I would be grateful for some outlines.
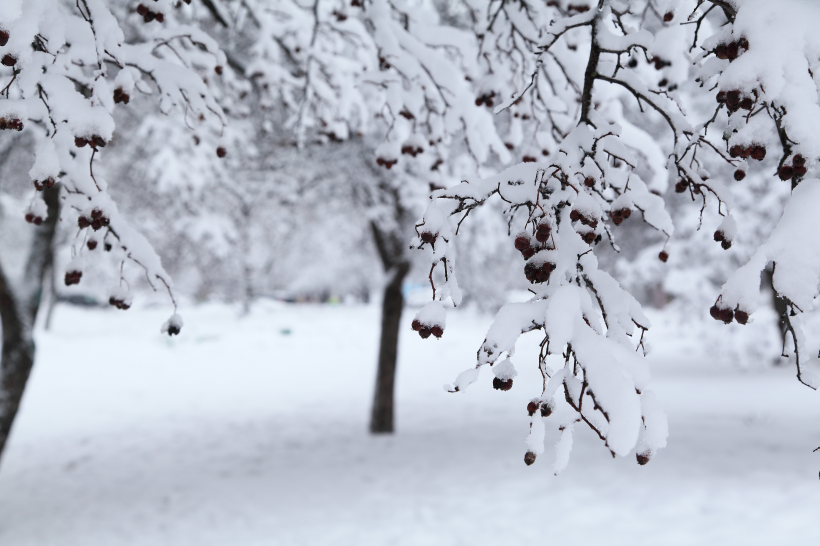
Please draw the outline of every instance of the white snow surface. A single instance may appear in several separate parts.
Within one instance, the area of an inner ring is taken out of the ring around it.
[[[795,381],[792,366],[738,369],[732,362],[711,359],[653,315],[652,389],[668,414],[669,445],[641,468],[632,457],[614,459],[587,426],[574,427],[571,461],[559,477],[553,476],[558,427],[569,416],[558,409],[533,436],[545,435],[546,449],[529,468],[523,462],[531,420],[525,406],[541,389],[541,376],[535,365],[538,336],[522,336],[517,349],[518,375],[509,393],[491,389],[492,374],[482,374],[470,389],[453,395],[442,391],[439,386],[470,365],[492,318],[462,310],[451,312],[441,341],[421,340],[410,328],[412,310],[403,319],[397,385],[397,434],[375,437],[366,432],[378,341],[379,307],[288,305],[261,303],[242,319],[236,309],[216,304],[186,308],[186,328],[174,339],[157,333],[156,324],[166,318],[167,308],[133,308],[127,312],[57,307],[51,332],[38,331],[36,364],[0,470],[0,545],[84,545],[506,545],[577,543],[587,545],[723,545],[820,544],[818,472],[820,468],[820,401],[817,394]],[[649,443],[662,443],[663,430],[656,430]]]

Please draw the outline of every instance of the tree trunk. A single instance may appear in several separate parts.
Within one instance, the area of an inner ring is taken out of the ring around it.
[[[394,407],[395,379],[397,363],[399,330],[404,302],[402,290],[402,283],[410,268],[408,262],[402,262],[388,272],[389,278],[384,290],[382,309],[381,331],[376,382],[370,426],[371,433],[392,433],[394,429]]]
[[[5,274],[0,263],[0,320],[2,324],[2,350],[0,358],[0,457],[3,452],[21,401],[26,384],[33,366],[35,349],[32,333],[43,290],[45,275],[53,263],[53,242],[59,215],[59,185],[44,191],[44,199],[48,208],[48,216],[41,227],[35,228],[25,267],[24,278],[14,285]]]

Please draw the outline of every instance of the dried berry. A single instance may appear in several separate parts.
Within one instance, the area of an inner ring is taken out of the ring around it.
[[[412,322],[411,326],[414,331],[419,331],[422,327],[421,322],[416,319],[415,318]]]
[[[552,412],[552,408],[547,404],[542,404],[540,410],[541,408],[541,416],[544,417],[548,417],[550,416]]]
[[[551,228],[549,224],[545,222],[538,225],[535,236],[537,241],[543,243],[547,241],[551,233]]]
[[[748,313],[744,311],[740,310],[738,310],[734,313],[734,317],[737,322],[743,325],[747,324],[749,317]]]
[[[719,308],[715,305],[713,305],[710,309],[709,311],[712,318],[716,320],[719,320],[720,316],[720,312]]]
[[[538,410],[539,406],[539,404],[535,401],[530,401],[527,406],[527,411],[530,416],[534,415],[534,413]]]
[[[716,230],[714,234],[714,240],[718,242],[723,241],[725,236],[724,235],[723,231],[719,230]]]
[[[584,179],[584,185],[587,187],[594,187],[595,183],[595,178],[594,178],[590,176]]]
[[[431,334],[431,329],[425,326],[422,326],[419,331],[419,335],[420,335],[422,339],[428,339]]]
[[[512,379],[503,380],[497,377],[493,378],[493,388],[497,390],[508,391],[512,388],[513,383]]]
[[[721,246],[724,250],[728,250],[732,245],[732,241],[728,240],[724,240],[721,242]]]
[[[681,180],[676,183],[675,188],[675,192],[678,193],[684,193],[686,190],[688,186],[688,182],[684,181],[685,180]]]
[[[437,338],[441,338],[443,334],[443,330],[440,326],[436,325],[437,326],[434,326],[430,329],[433,336]]]
[[[802,166],[806,163],[805,157],[800,154],[798,154],[794,156],[793,161],[793,165],[798,166]]]
[[[746,174],[744,170],[740,169],[737,169],[734,173],[734,179],[737,181],[741,181],[745,178]]]
[[[659,259],[663,262],[667,262],[667,261],[669,257],[668,253],[665,251],[661,251],[659,254]]]
[[[733,320],[733,310],[726,308],[724,309],[720,309],[719,314],[719,320],[720,320],[727,324],[731,323]]]
[[[17,60],[14,56],[10,54],[7,54],[3,56],[1,61],[4,66],[11,67],[15,66]]]
[[[3,46],[7,45],[9,37],[9,33],[7,31],[1,30],[0,31],[0,47]]]
[[[226,149],[224,147],[220,146],[221,147],[217,147],[216,152],[217,157],[222,158],[226,157],[227,153]]]

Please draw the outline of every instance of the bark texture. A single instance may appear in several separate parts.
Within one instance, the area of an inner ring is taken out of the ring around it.
[[[35,228],[26,262],[23,278],[15,283],[7,276],[0,262],[0,319],[2,326],[2,352],[0,358],[0,458],[3,452],[21,401],[34,361],[35,347],[32,335],[33,327],[40,304],[46,273],[51,269],[53,262],[53,241],[59,214],[59,185],[44,191],[44,198],[48,207],[48,215],[42,225]]]

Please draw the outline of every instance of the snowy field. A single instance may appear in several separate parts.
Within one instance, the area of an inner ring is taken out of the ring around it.
[[[523,464],[527,400],[538,392],[540,380],[528,357],[536,340],[527,337],[516,359],[520,373],[511,392],[492,391],[488,372],[464,394],[446,394],[441,387],[471,363],[490,318],[467,312],[450,314],[444,339],[421,341],[408,327],[402,332],[396,436],[375,438],[365,432],[375,370],[378,310],[374,307],[262,304],[242,319],[232,307],[210,305],[186,309],[184,335],[171,340],[156,333],[169,312],[166,308],[128,311],[58,308],[51,332],[39,332],[37,363],[0,472],[0,545],[233,545],[519,545],[531,544],[618,545],[820,545],[820,451],[820,396],[797,383],[791,367],[740,369],[731,362],[703,359],[669,330],[653,332],[653,381],[669,415],[670,443],[647,467],[638,467],[633,457],[614,460],[589,430],[578,426],[572,459],[561,477],[551,475],[555,430],[548,425],[547,450],[531,468]]]

